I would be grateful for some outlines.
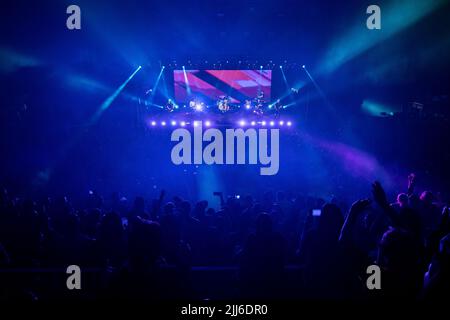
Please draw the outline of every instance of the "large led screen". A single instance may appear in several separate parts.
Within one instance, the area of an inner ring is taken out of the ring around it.
[[[193,99],[201,99],[207,102],[215,101],[221,97],[225,96],[229,96],[232,103],[241,103],[247,100],[253,99],[262,94],[265,101],[270,101],[271,87],[271,80],[272,70],[174,70],[174,83],[175,99],[180,103],[189,101]]]

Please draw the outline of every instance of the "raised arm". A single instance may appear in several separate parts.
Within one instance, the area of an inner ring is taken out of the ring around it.
[[[408,196],[412,195],[414,192],[414,190],[416,182],[416,177],[414,173],[412,173],[408,175],[408,187],[407,192]]]
[[[401,227],[403,226],[400,217],[396,214],[395,210],[391,207],[388,201],[384,190],[381,185],[378,181],[375,181],[372,185],[372,190],[373,196],[375,201],[391,220],[393,224],[394,227]]]
[[[358,216],[370,205],[371,202],[368,198],[363,200],[359,200],[353,203],[349,212],[342,227],[340,236],[339,241],[342,245],[350,245],[351,241],[352,241],[352,237],[354,226]]]

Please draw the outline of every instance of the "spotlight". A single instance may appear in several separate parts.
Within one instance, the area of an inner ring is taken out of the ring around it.
[[[208,128],[211,124],[211,122],[207,120],[206,122],[205,120],[205,124]]]
[[[255,121],[251,121],[251,125],[254,126],[255,126],[256,122]]]
[[[171,121],[171,125],[174,126],[176,125],[176,121]]]
[[[181,121],[180,124],[180,125],[184,127],[186,124],[186,122],[185,121]]]
[[[275,122],[274,124],[274,121],[270,121],[270,126],[274,126]]]
[[[263,69],[263,66],[261,64],[260,69]]]
[[[165,120],[164,122],[163,120],[161,123],[162,126],[165,126],[166,124]]]
[[[287,124],[287,126],[291,126],[292,125],[291,121],[288,121]]]
[[[247,103],[245,106],[246,109],[250,109],[251,107],[251,105]]]
[[[182,69],[185,69],[185,66],[183,64]]]
[[[279,121],[279,125],[282,126],[284,125],[284,121]]]
[[[154,126],[156,126],[156,122],[155,121],[151,121],[151,125]]]
[[[242,119],[239,123],[240,126],[245,126],[245,121],[243,120]]]
[[[279,69],[282,69],[282,65],[278,66],[281,68]]]
[[[264,126],[266,125],[266,121],[262,121],[261,123],[263,127]]]
[[[198,127],[199,125],[198,121],[194,121],[193,123],[194,127]]]
[[[302,65],[302,68],[305,69],[305,65]]]

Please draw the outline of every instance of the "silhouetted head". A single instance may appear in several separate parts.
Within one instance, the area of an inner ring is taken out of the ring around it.
[[[94,190],[95,191],[90,191],[88,198],[88,205],[87,203],[88,208],[102,208],[103,206],[103,199],[101,195],[97,192]]]
[[[244,208],[251,208],[253,204],[253,199],[251,195],[246,195],[243,199],[243,204]]]
[[[446,256],[450,257],[450,234],[448,234],[442,238],[439,245],[439,252],[444,255],[448,255]]]
[[[160,226],[158,223],[143,219],[138,217],[130,232],[129,239],[129,247],[130,257],[135,261],[141,262],[145,261],[150,263],[156,261],[160,254],[161,242],[161,235]]]
[[[178,196],[174,196],[173,198],[173,202],[177,208],[179,208],[183,200],[182,198]]]
[[[172,215],[174,211],[175,207],[174,203],[170,202],[169,202],[164,205],[163,210],[164,215]]]
[[[383,235],[379,245],[378,258],[378,264],[385,269],[395,271],[400,271],[414,266],[416,259],[416,248],[414,238],[410,233],[400,229],[394,228],[389,228]]]
[[[134,205],[134,210],[139,211],[145,211],[145,201],[143,197],[138,196],[138,197],[135,198]]]
[[[253,214],[257,214],[261,213],[263,209],[262,210],[262,205],[259,203],[255,203],[253,206]]]
[[[404,193],[399,193],[401,194],[398,194],[397,198],[397,202],[399,206],[404,207],[408,205],[408,201],[409,201],[408,195]]]
[[[194,209],[194,216],[199,217],[201,217],[205,215],[205,211],[208,205],[208,202],[205,200],[203,200],[196,203]]]
[[[421,193],[420,199],[424,204],[428,205],[432,204],[433,199],[434,201],[434,197],[431,191],[425,191]]]
[[[260,235],[266,235],[271,233],[272,231],[272,220],[270,216],[266,213],[262,213],[257,217],[256,224],[256,233]]]
[[[191,204],[187,201],[182,201],[179,208],[180,212],[181,215],[185,216],[189,216],[191,211]]]
[[[410,207],[415,209],[419,208],[420,204],[420,200],[418,196],[415,194],[413,194],[409,196],[409,200],[408,202]]]
[[[119,237],[121,236],[123,231],[123,227],[121,218],[117,213],[113,212],[108,212],[102,216],[101,220],[99,224],[100,237],[103,238]]]

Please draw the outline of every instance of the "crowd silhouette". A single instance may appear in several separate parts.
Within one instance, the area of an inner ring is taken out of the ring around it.
[[[141,299],[156,300],[173,299],[262,298],[382,300],[387,299],[433,300],[446,297],[450,286],[450,212],[444,201],[428,190],[418,194],[414,175],[409,175],[407,188],[391,204],[379,182],[373,182],[371,194],[347,207],[335,199],[327,202],[322,199],[286,192],[266,192],[259,199],[249,196],[224,198],[220,192],[221,207],[213,210],[204,199],[193,204],[178,196],[168,199],[164,191],[154,200],[137,197],[132,202],[116,192],[107,201],[95,192],[90,192],[83,206],[74,207],[66,196],[33,200],[19,198],[2,189],[0,196],[0,300],[102,299]],[[83,289],[71,291],[65,287],[65,267],[78,264],[83,272]],[[368,266],[375,264],[381,268],[381,290],[369,290],[366,284]]]

